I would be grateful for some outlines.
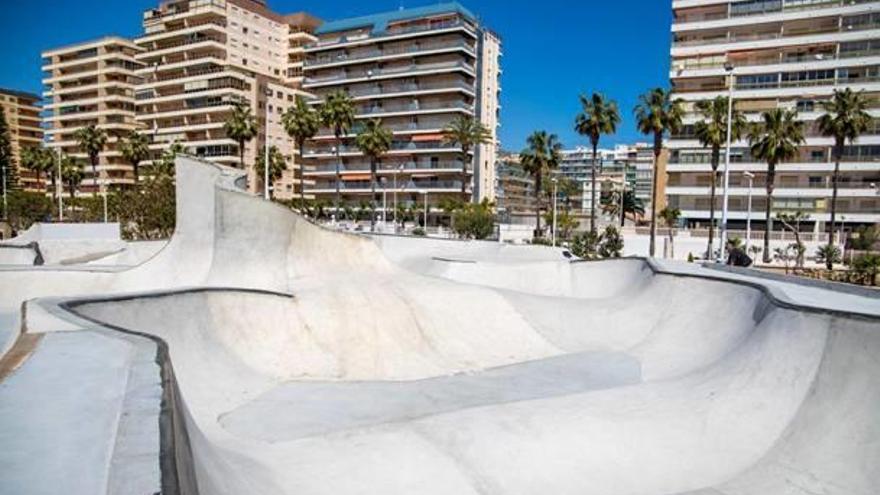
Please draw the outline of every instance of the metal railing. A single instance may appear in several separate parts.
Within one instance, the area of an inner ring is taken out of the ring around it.
[[[461,162],[449,161],[438,162],[412,163],[384,163],[379,165],[377,171],[380,173],[394,172],[398,170],[402,173],[414,171],[437,170],[450,170],[461,171],[462,166]],[[370,166],[367,162],[363,164],[344,164],[340,165],[340,172],[370,172]],[[305,172],[307,173],[336,173],[336,163],[332,164],[315,166]],[[398,169],[402,164],[403,170]]]
[[[468,44],[463,42],[456,42],[450,43],[436,43],[421,45],[413,45],[402,47],[394,47],[349,54],[340,53],[336,54],[323,54],[317,57],[305,59],[304,63],[306,67],[314,67],[331,64],[345,62],[352,62],[366,59],[405,54],[416,54],[422,52],[450,49],[465,48],[468,53],[475,54],[474,48]]]
[[[379,40],[391,37],[421,32],[449,29],[457,27],[465,27],[470,33],[475,33],[475,28],[465,21],[461,19],[457,20],[426,25],[412,26],[408,28],[401,28],[389,30],[387,34],[376,36],[369,36],[365,35],[351,38],[343,36],[333,39],[318,40],[318,42],[306,45],[306,49],[313,49],[324,48],[341,44],[366,40]]]
[[[428,64],[413,64],[406,66],[386,68],[387,69],[376,69],[351,73],[339,73],[318,77],[308,77],[304,80],[306,84],[313,84],[354,79],[368,78],[378,76],[400,74],[412,72],[458,68],[462,68],[470,70],[471,72],[475,71],[474,67],[464,62],[457,61],[455,62],[447,62]]]
[[[859,4],[869,3],[874,0],[831,0],[821,3],[801,5],[784,5],[780,2],[779,7],[738,13],[736,12],[714,12],[699,14],[690,14],[674,20],[674,24],[682,24],[717,20],[738,19],[746,17],[767,15],[772,14],[781,14],[791,12],[802,12],[807,11],[822,10]]]

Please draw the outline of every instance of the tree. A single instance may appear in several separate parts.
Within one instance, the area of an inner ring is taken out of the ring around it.
[[[43,173],[51,173],[54,163],[54,157],[51,151],[41,146],[34,146],[21,149],[21,163],[22,167],[34,173],[37,179],[37,188],[43,193],[45,186],[43,179]]]
[[[836,90],[831,100],[823,103],[823,108],[826,113],[820,117],[817,122],[820,132],[825,136],[834,138],[835,144],[833,150],[835,165],[832,177],[832,194],[830,214],[830,226],[828,230],[828,247],[834,246],[833,235],[835,230],[840,164],[843,155],[846,142],[853,144],[863,132],[867,131],[872,122],[872,117],[866,112],[867,102],[861,92],[857,93],[848,88],[841,90]],[[827,270],[833,269],[833,258],[826,256],[825,261]]]
[[[15,165],[11,145],[11,139],[10,130],[6,119],[4,107],[0,107],[0,192],[3,196],[3,205],[4,209],[2,218],[6,219],[8,215],[7,209],[8,207],[8,190],[12,189],[12,180]]]
[[[596,233],[597,187],[597,171],[601,165],[598,161],[597,151],[601,136],[614,134],[620,121],[620,116],[616,102],[612,100],[608,101],[601,93],[593,93],[590,99],[583,95],[580,96],[582,112],[576,116],[575,131],[581,135],[589,138],[592,147],[591,196],[590,230]]]
[[[658,162],[663,149],[663,140],[665,133],[677,133],[682,127],[683,110],[679,99],[672,101],[670,92],[660,88],[656,88],[640,96],[639,103],[635,108],[634,112],[637,122],[637,128],[641,133],[653,136],[654,170],[652,192],[650,239],[649,254],[652,258],[655,254],[658,193]]]
[[[600,234],[590,231],[588,231],[583,233],[576,235],[571,245],[571,250],[574,255],[580,258],[588,260],[593,260],[599,258],[599,247],[601,240]]]
[[[134,240],[145,240],[166,239],[170,237],[174,230],[176,218],[174,177],[164,172],[150,176],[139,188],[119,192],[113,195],[112,207],[113,215],[119,220],[124,238]]]
[[[494,205],[485,198],[481,203],[477,204],[471,203],[465,203],[453,213],[455,219],[454,224],[454,230],[459,237],[467,239],[485,239],[493,235],[495,228],[495,216],[493,210]]]
[[[61,158],[61,176],[62,180],[68,187],[69,194],[71,199],[75,199],[77,189],[84,178],[84,172],[80,163],[71,156],[64,154]]]
[[[296,101],[294,106],[289,108],[282,116],[282,124],[286,132],[296,142],[296,148],[300,158],[299,163],[300,198],[303,203],[305,202],[304,164],[304,150],[305,142],[316,135],[320,126],[320,119],[317,113],[306,101],[302,96],[297,96]]]
[[[375,211],[376,205],[377,163],[381,160],[382,156],[391,148],[393,137],[392,132],[384,127],[380,119],[374,119],[366,122],[356,138],[356,145],[361,151],[370,161],[371,185],[371,208]],[[370,224],[371,232],[375,231],[375,218],[371,215]]]
[[[667,206],[667,207],[660,211],[659,216],[662,218],[668,229],[668,235],[670,246],[670,258],[674,260],[674,229],[677,225],[682,212],[677,208],[672,208]]]
[[[716,190],[718,179],[718,170],[720,162],[720,149],[727,144],[727,133],[729,106],[729,99],[725,96],[719,96],[712,100],[701,100],[696,103],[696,108],[703,119],[695,123],[694,132],[701,145],[711,150],[711,161],[712,177],[710,193],[710,222],[707,255],[707,259],[712,257],[714,242]],[[731,122],[731,142],[739,140],[746,125],[746,120],[742,112],[733,107]]]
[[[50,217],[53,209],[52,201],[45,194],[18,190],[20,191],[8,191],[8,220],[10,224],[15,230],[20,231],[27,229],[34,223],[43,221]]]
[[[462,166],[462,179],[461,192],[463,197],[466,199],[468,179],[468,164],[473,165],[470,153],[474,147],[491,142],[492,138],[491,131],[475,118],[463,116],[459,116],[450,122],[443,130],[443,136],[444,142],[460,147]]]
[[[224,124],[224,131],[227,137],[235,141],[238,145],[240,160],[240,167],[244,170],[244,148],[245,144],[253,139],[257,135],[258,129],[257,123],[249,105],[240,102],[236,102],[233,107],[232,112],[226,120]],[[268,139],[267,130],[265,133]]]
[[[263,184],[264,190],[267,186],[270,190],[275,182],[282,177],[283,173],[287,168],[287,163],[285,158],[275,146],[271,146],[269,150],[269,184]],[[262,182],[265,175],[266,155],[264,150],[260,150],[255,166],[255,170],[256,174]]]
[[[578,228],[580,224],[572,214],[566,210],[564,210],[557,213],[556,224],[557,234],[557,238],[561,240],[566,240],[570,239],[573,232]],[[551,224],[553,220],[553,216],[552,212],[546,212],[544,215],[545,224]]]
[[[178,155],[186,152],[186,149],[183,144],[177,141],[173,141],[166,150],[164,150],[159,160],[154,162],[154,175],[162,175],[172,177],[175,175],[175,160]]]
[[[636,196],[635,192],[631,190],[625,190],[623,200],[623,211],[624,215],[621,218],[621,227],[623,227],[626,214],[630,214],[635,222],[645,215],[645,209],[642,200]],[[604,212],[613,216],[620,216],[620,192],[614,191],[602,199],[602,207]]]
[[[615,226],[608,225],[603,233],[601,237],[601,241],[599,245],[599,255],[605,258],[617,258],[621,257],[624,246],[624,241],[618,230]]]
[[[818,262],[827,264],[826,266],[830,263],[832,267],[836,263],[842,262],[842,254],[840,248],[833,244],[829,245],[824,245],[817,248],[816,254],[816,258]]]
[[[94,185],[96,190],[98,189],[98,176],[97,167],[99,160],[100,154],[104,149],[108,138],[106,132],[93,124],[76,130],[75,138],[81,151],[86,154],[91,165]]]
[[[532,176],[535,181],[535,197],[536,201],[535,210],[536,226],[535,237],[540,238],[543,234],[541,227],[541,203],[540,199],[542,188],[542,178],[552,170],[557,168],[561,160],[561,154],[562,145],[555,134],[549,134],[545,131],[537,131],[527,138],[527,148],[520,153],[520,158],[523,169]]]
[[[336,172],[335,176],[336,186],[334,202],[334,207],[338,212],[340,204],[340,190],[341,176],[340,172],[342,144],[342,137],[349,132],[353,125],[355,117],[355,111],[353,101],[346,92],[341,90],[328,95],[324,102],[320,107],[319,112],[321,122],[333,131],[336,144],[336,161],[335,168]]]
[[[775,185],[776,168],[777,164],[795,157],[798,151],[798,145],[804,142],[803,123],[797,120],[797,112],[783,109],[773,109],[762,114],[762,121],[752,127],[749,133],[749,141],[751,145],[751,155],[757,159],[766,161],[768,167],[766,183],[766,205],[765,209],[766,219],[763,252],[763,263],[769,263],[771,250],[769,244],[773,221],[772,214],[772,197]]]
[[[792,232],[795,237],[795,243],[797,255],[796,262],[797,268],[804,268],[804,256],[805,250],[804,245],[801,240],[800,229],[800,223],[809,219],[810,216],[799,211],[795,213],[783,213],[781,212],[777,214],[777,219],[782,223],[784,228]]]
[[[124,160],[132,165],[134,177],[135,185],[139,185],[139,164],[150,157],[149,139],[144,135],[136,131],[131,131],[126,138],[120,138],[119,146],[119,150]]]

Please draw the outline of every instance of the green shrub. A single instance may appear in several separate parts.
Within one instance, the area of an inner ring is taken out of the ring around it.
[[[453,212],[453,219],[454,231],[459,237],[467,239],[485,239],[491,237],[495,232],[495,216],[490,202],[485,199],[482,203],[476,204],[465,204]]]
[[[580,258],[588,260],[598,259],[599,255],[599,246],[601,239],[599,235],[591,231],[587,231],[576,235],[573,240],[571,247],[572,254]]]
[[[617,258],[621,257],[624,246],[624,241],[617,228],[609,225],[605,230],[601,237],[601,242],[599,248],[599,254],[605,258]]]
[[[830,260],[832,264],[833,263],[840,263],[842,259],[841,251],[840,248],[835,245],[822,245],[817,249],[816,254],[816,258],[819,263],[824,263]]]
[[[417,227],[413,229],[412,229],[411,233],[413,236],[424,237],[427,235],[425,229],[421,227]]]

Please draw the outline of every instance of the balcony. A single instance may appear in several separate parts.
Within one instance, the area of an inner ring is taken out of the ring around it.
[[[376,192],[388,191],[405,192],[414,193],[425,190],[438,192],[442,191],[461,192],[462,181],[450,180],[443,180],[441,181],[402,181],[397,184],[397,189],[393,189],[393,184],[387,184],[377,183],[376,188]],[[341,192],[370,193],[372,186],[370,181],[339,181],[339,188]],[[326,182],[324,183],[317,183],[312,187],[306,190],[310,192],[325,193],[335,192],[336,188],[336,182]],[[467,184],[467,191],[471,190],[470,184]]]
[[[461,148],[448,143],[430,141],[428,142],[399,142],[393,143],[389,153],[410,153],[422,151],[449,152],[454,152],[461,153]],[[325,157],[330,158],[335,156],[336,152],[334,146],[319,146],[308,148],[306,152],[306,157]],[[350,155],[360,155],[362,151],[356,146],[343,144],[339,149],[339,154]]]
[[[333,39],[320,40],[316,43],[306,45],[306,50],[310,52],[321,50],[334,46],[367,41],[371,42],[375,42],[405,35],[427,32],[449,30],[457,28],[463,28],[472,35],[476,37],[476,29],[469,23],[461,19],[442,23],[426,25],[414,26],[407,28],[393,30],[384,35],[378,36],[363,36],[350,38],[343,36]]]
[[[384,85],[380,87],[357,87],[349,89],[346,93],[351,97],[355,98],[380,96],[389,97],[402,94],[409,95],[415,93],[447,90],[452,91],[459,90],[463,90],[471,94],[475,93],[474,85],[466,83],[463,81],[436,81],[438,82],[414,84],[416,83]],[[323,100],[317,100],[313,103],[319,103]]]
[[[149,22],[156,21],[171,16],[189,13],[195,13],[200,10],[213,7],[224,9],[226,8],[226,0],[192,0],[181,8],[178,4],[172,7],[165,9],[153,9],[144,12],[144,21]]]
[[[462,49],[471,55],[476,56],[474,48],[469,44],[462,42],[455,43],[436,43],[413,46],[386,48],[388,49],[374,50],[350,55],[344,54],[325,54],[310,58],[305,60],[305,66],[311,68],[339,65],[355,62],[397,56],[412,56],[420,53],[429,52],[433,52]]]
[[[787,39],[823,34],[840,33],[847,33],[875,29],[880,29],[880,21],[861,24],[852,24],[841,26],[822,26],[800,29],[796,31],[788,32],[777,31],[756,33],[752,32],[736,33],[722,33],[715,37],[683,40],[673,42],[672,47],[677,48],[713,45],[723,45],[746,42]]]
[[[336,83],[340,83],[346,81],[352,82],[359,79],[363,80],[367,80],[375,78],[380,78],[400,76],[412,73],[417,73],[439,71],[448,71],[458,69],[463,69],[472,74],[475,74],[475,68],[468,63],[457,61],[459,62],[445,62],[429,64],[413,64],[406,66],[383,69],[376,69],[365,71],[360,71],[353,73],[340,73],[318,77],[306,77],[305,82],[306,85],[323,85]]]
[[[796,13],[818,11],[869,3],[874,0],[829,0],[821,3],[801,5],[783,5],[783,2],[774,2],[772,7],[726,12],[708,12],[691,14],[687,14],[674,20],[672,24],[679,25],[700,22],[734,19],[771,15],[775,14]],[[816,16],[822,15],[820,11]]]
[[[428,162],[384,163],[379,166],[377,173],[381,175],[423,171],[451,171],[461,173],[462,164],[458,161],[438,161],[436,162]],[[336,163],[314,166],[306,171],[306,175],[313,174],[336,174]],[[360,164],[340,164],[340,173],[351,172],[370,172],[370,165],[366,163]],[[403,166],[402,170],[398,169]]]
[[[389,105],[363,106],[356,109],[356,117],[373,117],[381,115],[418,113],[428,112],[431,113],[437,113],[456,112],[462,110],[466,113],[473,113],[474,106],[460,101],[450,101],[448,102],[436,102]]]

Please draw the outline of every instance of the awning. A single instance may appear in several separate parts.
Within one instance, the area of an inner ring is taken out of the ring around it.
[[[420,134],[412,136],[412,141],[415,142],[438,141],[440,141],[444,138],[442,134]]]
[[[371,180],[371,174],[342,174],[342,180],[347,181],[356,181]]]

